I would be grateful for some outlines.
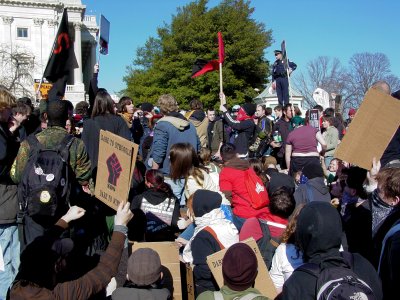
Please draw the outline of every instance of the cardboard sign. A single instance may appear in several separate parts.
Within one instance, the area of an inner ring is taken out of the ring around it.
[[[40,90],[42,100],[43,99],[48,99],[48,93],[52,87],[52,84],[47,82],[48,81],[44,81],[40,84],[40,79],[35,79],[34,82],[34,87],[35,93],[39,87],[40,86]]]
[[[116,210],[120,202],[126,202],[127,200],[138,151],[138,145],[135,144],[127,140],[108,131],[100,130],[99,143],[99,151],[97,177],[95,189],[95,196],[100,200],[112,208]]]
[[[319,110],[317,109],[312,109],[310,110],[309,121],[309,125],[319,130],[320,128],[319,114]]]
[[[195,292],[194,277],[193,270],[189,263],[187,263],[185,264],[186,276],[186,280],[187,296],[187,300],[195,300]]]
[[[334,156],[335,157],[368,170],[371,169],[373,156],[379,161],[400,124],[400,101],[375,89],[370,89],[366,94],[364,99],[349,127],[342,141],[336,150]]]
[[[132,252],[138,249],[143,248],[151,248],[159,254],[162,266],[163,277],[164,287],[168,288],[173,296],[174,299],[182,299],[181,277],[180,270],[179,250],[177,247],[175,242],[149,242],[137,243],[135,242],[132,247]]]
[[[277,292],[275,287],[271,279],[268,271],[264,261],[259,250],[258,246],[256,242],[252,237],[242,242],[246,244],[252,248],[256,255],[258,263],[258,274],[256,278],[254,287],[263,295],[269,297],[267,298],[273,299],[277,296]],[[207,259],[207,263],[219,287],[223,287],[222,261],[227,249],[224,249],[220,251],[208,256]]]

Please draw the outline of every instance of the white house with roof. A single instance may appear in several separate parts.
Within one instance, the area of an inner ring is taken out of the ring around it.
[[[255,103],[258,104],[264,105],[273,109],[279,104],[278,99],[276,92],[272,87],[272,83],[269,83],[264,90],[259,95],[254,98]],[[303,103],[304,97],[297,91],[291,86],[291,93],[288,93],[291,95],[290,104],[291,102],[294,106],[298,106],[304,114],[306,109],[303,108]]]

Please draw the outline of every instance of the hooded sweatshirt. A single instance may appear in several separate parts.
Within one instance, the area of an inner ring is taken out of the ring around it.
[[[201,110],[196,110],[190,113],[189,122],[193,124],[195,126],[196,130],[198,136],[200,141],[201,147],[208,147],[208,135],[207,131],[209,122],[208,118],[206,118],[205,113]]]
[[[179,203],[175,197],[167,194],[163,191],[152,188],[147,190],[143,193],[134,197],[131,202],[131,210],[140,209],[145,213],[147,222],[146,231],[146,241],[161,241],[174,240],[175,229],[177,226],[177,222],[180,215],[180,210]]]
[[[220,190],[226,195],[227,199],[231,201],[232,208],[235,215],[245,219],[255,217],[262,219],[267,220],[270,215],[269,209],[265,207],[256,210],[251,205],[251,200],[245,184],[245,172],[250,166],[248,161],[235,158],[225,163],[220,174],[219,178]]]
[[[305,184],[300,184],[294,193],[294,197],[296,202],[296,206],[303,203],[307,203],[315,201],[321,201],[329,203],[331,199],[328,187],[325,185],[324,178],[320,177],[316,177],[308,180]]]
[[[341,257],[339,250],[341,245],[342,233],[342,225],[340,216],[338,212],[334,207],[327,203],[317,201],[309,203],[305,206],[299,215],[295,234],[298,245],[303,254],[303,261],[320,265],[322,268],[343,265],[339,260],[333,260],[331,259]],[[312,300],[316,299],[316,288],[317,277],[303,271],[297,269],[293,273],[291,277],[285,282],[280,299],[293,299]],[[358,254],[353,254],[353,272],[357,275],[371,287],[377,299],[382,299],[381,284],[378,276],[372,265],[364,258]]]
[[[194,148],[197,153],[200,149],[200,142],[195,129],[194,125],[189,122],[180,114],[175,111],[168,116],[161,118],[157,123],[154,132],[152,147],[150,151],[150,156],[159,166],[159,170],[168,176],[170,173],[170,164],[169,153],[172,145],[178,143],[190,143]]]

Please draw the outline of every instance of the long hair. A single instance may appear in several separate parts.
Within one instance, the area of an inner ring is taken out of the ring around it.
[[[263,181],[264,185],[266,185],[268,181],[267,177],[266,176],[263,171],[263,165],[259,158],[251,158],[249,161],[250,166],[251,166],[258,177]]]
[[[115,104],[108,92],[104,89],[99,89],[99,90],[96,95],[94,102],[91,118],[101,115],[111,114],[115,114],[115,112],[114,108]]]
[[[153,189],[156,190],[161,191],[167,194],[169,198],[173,196],[173,192],[169,184],[165,183],[164,180],[164,176],[162,172],[158,170],[150,169],[151,170],[147,170],[145,174],[145,178],[146,182],[150,183]]]
[[[295,241],[295,233],[297,225],[297,220],[300,213],[303,208],[304,208],[305,204],[299,204],[294,211],[286,228],[282,235],[281,239],[282,243],[291,244],[296,244]]]
[[[11,108],[15,106],[16,104],[16,98],[6,89],[0,85],[0,112],[8,108]]]
[[[193,176],[197,183],[202,186],[204,181],[204,176],[201,171],[202,169],[207,172],[206,169],[201,167],[199,161],[197,154],[195,150],[191,144],[187,143],[177,143],[172,146],[170,150],[170,160],[171,164],[170,173],[171,179],[176,180],[183,178],[187,179],[189,176]]]
[[[127,112],[126,107],[128,105],[133,104],[133,100],[129,97],[125,96],[119,100],[118,107],[118,112],[121,113]]]

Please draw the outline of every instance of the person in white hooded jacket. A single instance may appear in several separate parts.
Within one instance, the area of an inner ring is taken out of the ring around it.
[[[198,190],[193,194],[192,203],[189,203],[189,208],[196,225],[195,231],[193,236],[185,247],[183,253],[183,260],[188,263],[195,265],[193,269],[195,281],[195,293],[198,295],[207,290],[215,291],[218,287],[213,279],[211,271],[208,266],[206,260],[207,256],[219,251],[230,246],[239,241],[238,231],[232,222],[226,219],[223,211],[221,210],[222,196],[218,193],[206,190]]]

